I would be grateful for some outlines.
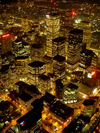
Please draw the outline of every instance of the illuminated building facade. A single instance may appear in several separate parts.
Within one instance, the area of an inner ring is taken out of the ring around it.
[[[65,36],[67,37],[69,31],[71,31],[73,27],[73,21],[72,16],[76,15],[75,14],[75,12],[70,10],[66,10],[65,13],[65,17],[64,21],[65,27]]]
[[[24,106],[27,110],[30,110],[31,108],[31,104],[33,101],[33,97],[27,93],[25,92],[21,93],[18,97],[18,100],[20,104]]]
[[[16,80],[25,81],[26,83],[28,76],[27,77],[28,72],[28,59],[30,58],[26,57],[16,57],[15,60],[15,72],[14,72],[16,75],[14,78],[18,79]]]
[[[53,13],[49,15],[46,15],[46,20],[45,18],[46,24],[46,34],[47,32],[46,39],[46,49],[45,54],[51,57],[52,57],[52,39],[57,38],[59,36],[60,24],[60,16],[58,14],[54,13]]]
[[[81,113],[85,116],[91,117],[95,112],[97,108],[97,104],[95,100],[91,99],[87,99],[83,102],[82,107],[82,112]]]
[[[50,133],[62,133],[62,131],[64,128],[65,127],[71,122],[74,111],[75,110],[65,105],[59,101],[55,101],[55,102],[51,104],[50,108],[48,108],[44,107],[42,112],[42,116],[43,128]]]
[[[56,56],[54,56],[53,59],[53,73],[55,74],[56,78],[57,79],[61,78],[61,79],[65,78],[65,57],[58,55]]]
[[[66,38],[64,37],[58,37],[52,40],[52,55],[53,57],[57,55],[64,56],[65,58],[65,52]]]
[[[29,64],[28,65],[28,72],[29,84],[34,84],[34,85],[38,84],[38,77],[41,73],[42,74],[46,75],[46,64],[42,62],[38,61],[35,61]]]
[[[77,94],[78,86],[72,83],[70,83],[70,84],[66,86],[66,84],[63,89],[64,89],[63,94],[63,99],[65,102],[66,103],[73,103],[77,102]]]
[[[80,60],[79,65],[79,69],[83,71],[88,71],[90,66],[91,66],[92,54],[94,53],[92,51],[85,49],[87,50],[82,51],[80,54]]]
[[[51,73],[52,75],[53,71],[53,61],[52,57],[50,57],[46,55],[44,56],[43,57],[43,62],[46,63],[46,75],[50,74]]]
[[[59,79],[55,81],[56,85],[55,89],[56,93],[56,97],[59,99],[63,99],[63,82],[62,84],[61,79]]]
[[[24,41],[20,38],[17,38],[13,43],[12,48],[13,46],[13,54],[16,56],[14,57],[28,56],[30,55],[30,45]]]
[[[82,30],[83,30],[83,43],[86,43],[86,48],[89,49],[90,49],[91,41],[92,37],[91,30],[91,23],[89,22],[84,21],[80,21],[78,24],[78,28]]]
[[[7,53],[7,52],[12,50],[12,45],[11,34],[9,33],[5,34],[4,34],[0,36],[1,50],[2,55],[3,54]]]
[[[67,69],[71,71],[72,71],[78,68],[79,64],[80,56],[80,46],[82,42],[83,32],[84,31],[77,29],[75,29],[69,32],[69,34],[68,46],[67,53]]]
[[[38,79],[39,85],[38,86],[38,90],[43,94],[45,94],[47,91],[48,93],[51,88],[51,84],[50,77],[49,77],[45,75],[39,75]]]

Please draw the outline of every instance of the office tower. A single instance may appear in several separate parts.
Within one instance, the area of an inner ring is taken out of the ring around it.
[[[15,60],[15,72],[13,72],[17,75],[14,77],[13,78],[19,79],[18,80],[27,82],[28,74],[28,64],[29,58],[27,57],[16,57]],[[13,73],[12,74],[13,76]]]
[[[97,102],[95,100],[91,99],[86,99],[82,104],[82,109],[81,113],[85,116],[92,117],[92,116],[95,112],[97,108]]]
[[[21,37],[19,38],[18,38],[14,41],[12,46],[13,48],[13,53],[15,56],[16,57],[23,57],[31,55],[30,54],[30,45],[24,41],[23,41]]]
[[[65,11],[64,24],[64,35],[66,38],[65,52],[66,57],[67,56],[68,42],[68,37],[69,33],[73,28],[73,20],[72,17],[74,12],[75,14],[74,10],[73,13],[71,10],[67,10]]]
[[[67,85],[64,86],[63,91],[63,99],[65,103],[73,103],[77,102],[77,94],[78,86],[72,83],[70,83],[70,84],[66,86]]]
[[[46,24],[46,34],[47,32],[46,39],[46,47],[45,54],[51,57],[52,57],[52,39],[57,38],[59,36],[60,24],[60,16],[59,15],[55,13],[50,13],[52,14],[46,15],[46,20],[45,18]]]
[[[65,52],[66,38],[64,37],[58,37],[52,40],[52,55],[53,57],[57,55],[64,56],[65,58]]]
[[[51,102],[51,106],[47,107],[46,106],[43,108],[42,115],[43,128],[50,133],[62,133],[62,130],[71,122],[73,115],[74,111],[75,110],[71,108],[62,103],[63,102],[57,101],[55,100],[52,104]]]
[[[45,75],[39,75],[38,78],[38,82],[39,86],[38,84],[38,90],[43,94],[45,94],[47,91],[48,93],[51,88],[51,84],[50,77],[49,77]]]
[[[83,51],[80,53],[79,69],[82,71],[87,72],[88,72],[90,68],[91,64],[92,56],[93,52],[91,50],[87,50],[87,49]]]
[[[73,21],[72,16],[73,16],[75,12],[70,10],[66,10],[65,13],[64,23],[65,27],[65,36],[67,36],[69,31],[71,31],[73,28]]]
[[[54,73],[53,72],[53,61],[52,57],[50,57],[46,55],[44,56],[43,57],[43,62],[46,63],[46,75]]]
[[[19,94],[18,98],[18,102],[23,106],[25,107],[23,108],[27,108],[25,109],[29,110],[31,109],[31,104],[33,101],[33,97],[24,91],[23,93]]]
[[[28,80],[29,84],[39,85],[38,84],[38,77],[41,73],[42,74],[46,75],[46,64],[42,62],[38,61],[35,61],[29,64],[28,65],[28,74],[29,82]]]
[[[0,36],[1,50],[2,55],[3,54],[7,53],[7,52],[12,50],[12,45],[11,34],[9,33],[5,34],[4,34]]]
[[[56,97],[59,99],[62,99],[63,97],[63,82],[62,84],[61,79],[59,79],[55,81],[56,86],[55,89],[56,93]]]
[[[75,29],[69,32],[68,46],[67,53],[67,69],[71,71],[72,71],[78,68],[79,64],[80,56],[80,46],[82,42],[83,32],[84,31],[77,29]]]
[[[65,57],[58,55],[56,56],[54,56],[53,59],[53,72],[55,75],[56,80],[57,79],[61,78],[61,79],[65,78]]]
[[[83,43],[86,43],[86,48],[89,49],[90,49],[91,41],[92,37],[91,28],[91,23],[86,21],[80,21],[80,23],[78,23],[78,28],[82,30],[83,30]]]
[[[42,44],[34,43],[31,47],[31,52],[30,53],[32,62],[33,61],[41,61],[44,54],[44,48]]]

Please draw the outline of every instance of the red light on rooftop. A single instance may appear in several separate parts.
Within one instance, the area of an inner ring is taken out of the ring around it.
[[[23,126],[27,123],[25,122],[20,125]]]
[[[75,14],[74,10],[73,12],[72,10],[72,16],[76,15]]]
[[[10,34],[6,34],[1,36],[3,37],[1,38],[5,38],[10,36]]]
[[[93,70],[91,73],[92,76],[96,74],[95,70],[94,72]]]

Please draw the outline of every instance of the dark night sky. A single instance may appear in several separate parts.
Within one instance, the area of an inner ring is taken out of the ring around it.
[[[17,2],[17,0],[1,0],[1,4],[6,4],[12,2]]]

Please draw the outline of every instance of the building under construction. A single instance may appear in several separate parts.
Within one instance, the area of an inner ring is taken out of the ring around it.
[[[47,33],[46,38],[46,47],[45,54],[51,57],[52,57],[52,39],[57,38],[59,36],[60,24],[60,16],[59,15],[55,13],[51,13],[51,14],[46,15],[46,20],[45,18],[46,24],[46,35]]]

